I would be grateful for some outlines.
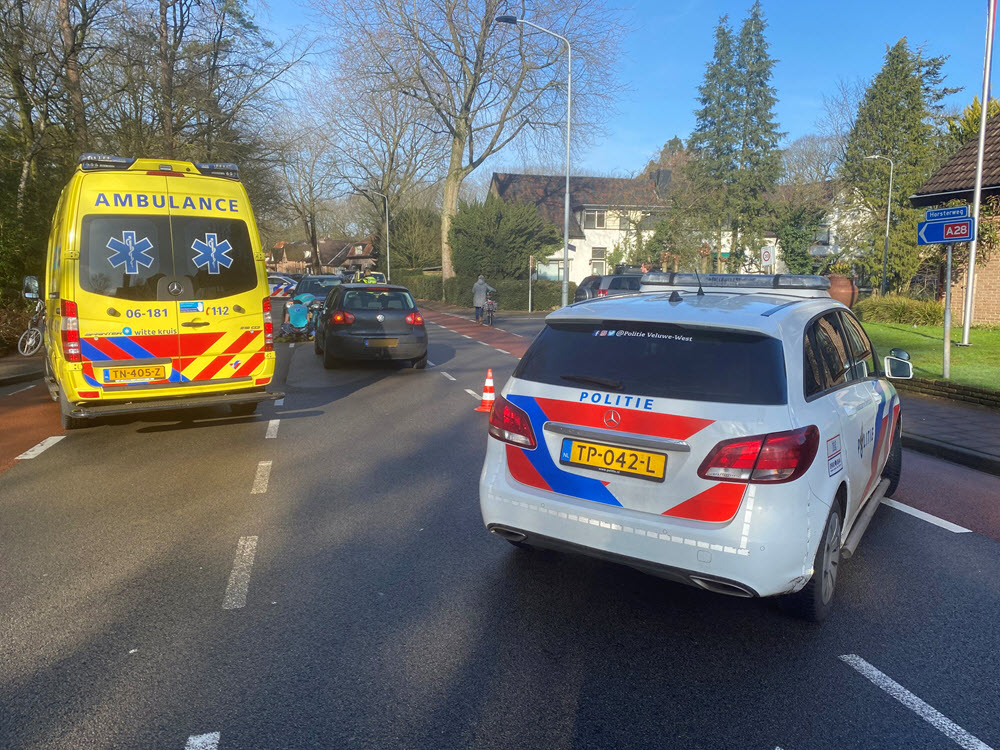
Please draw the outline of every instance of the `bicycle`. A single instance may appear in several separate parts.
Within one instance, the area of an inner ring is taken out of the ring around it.
[[[24,356],[31,356],[38,352],[43,342],[45,307],[44,303],[40,299],[36,303],[35,310],[29,322],[28,327],[21,335],[18,342],[18,352]]]
[[[483,323],[488,326],[493,326],[495,314],[497,307],[497,303],[488,292],[486,302],[483,309]]]

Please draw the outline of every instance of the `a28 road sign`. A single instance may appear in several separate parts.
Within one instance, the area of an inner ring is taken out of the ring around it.
[[[972,240],[974,230],[972,218],[955,220],[920,222],[918,226],[918,245],[965,242]]]

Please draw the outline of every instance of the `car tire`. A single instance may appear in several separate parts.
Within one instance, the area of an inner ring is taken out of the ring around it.
[[[809,581],[800,591],[783,596],[779,600],[779,605],[785,613],[813,622],[819,622],[825,619],[832,609],[836,584],[841,558],[841,547],[842,513],[840,503],[835,501],[827,518],[814,561],[813,574]]]
[[[320,346],[320,336],[315,334],[313,339],[314,345],[314,353],[317,355],[323,355],[323,350]]]
[[[902,461],[902,456],[901,433],[899,422],[897,421],[892,439],[888,456],[882,474],[882,479],[888,479],[890,483],[885,493],[885,497],[891,498],[896,491],[901,477]]]
[[[68,431],[82,428],[86,426],[89,420],[70,415],[70,406],[66,398],[60,394],[59,400],[60,408],[60,419],[62,428]]]
[[[428,361],[428,357],[427,352],[421,357],[412,361],[412,367],[415,369],[422,370],[426,368]]]
[[[323,367],[328,370],[335,369],[340,366],[340,360],[333,356],[332,355],[331,348],[326,341],[323,351]]]
[[[231,404],[229,407],[230,411],[233,416],[248,416],[254,414],[256,411],[258,406],[258,402],[241,403]]]

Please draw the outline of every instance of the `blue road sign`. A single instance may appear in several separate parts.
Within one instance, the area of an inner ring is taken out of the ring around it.
[[[956,220],[932,221],[918,223],[918,245],[964,242],[970,241],[974,235],[974,221],[970,219],[958,219]]]
[[[930,209],[925,211],[925,222],[945,220],[969,218],[970,214],[970,208],[967,204],[963,206],[937,209]]]

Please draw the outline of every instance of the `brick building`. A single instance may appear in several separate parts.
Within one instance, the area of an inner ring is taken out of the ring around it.
[[[973,140],[962,147],[909,198],[914,207],[936,207],[955,200],[972,203],[979,140]],[[973,323],[1000,323],[1000,252],[994,252],[986,263],[977,263],[974,278]],[[983,170],[982,203],[992,196],[1000,196],[1000,116],[987,120]],[[966,272],[954,274],[952,288],[952,318],[960,323],[962,319],[966,285]],[[981,242],[976,253],[981,255],[985,249]],[[1000,220],[992,219],[999,233]]]

